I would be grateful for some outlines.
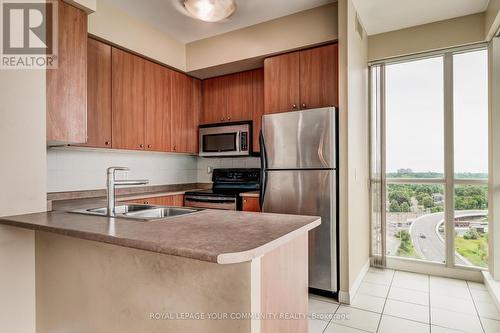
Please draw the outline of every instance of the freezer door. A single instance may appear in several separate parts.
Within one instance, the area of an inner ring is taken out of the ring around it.
[[[266,168],[269,169],[291,169],[314,168],[335,168],[336,144],[336,125],[335,108],[325,108],[275,114],[264,115],[262,119],[262,129]]]
[[[266,171],[265,189],[263,191],[263,212],[321,216],[321,225],[309,232],[309,287],[335,292],[337,289],[337,269],[336,202],[336,174],[334,170],[293,170],[291,171]]]

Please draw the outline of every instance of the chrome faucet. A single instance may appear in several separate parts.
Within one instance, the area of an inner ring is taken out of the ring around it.
[[[111,217],[115,217],[115,186],[140,185],[144,185],[149,183],[149,180],[115,180],[115,171],[129,171],[129,167],[108,167],[107,170],[107,215]]]

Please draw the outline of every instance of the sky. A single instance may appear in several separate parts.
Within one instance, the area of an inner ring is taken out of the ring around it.
[[[444,134],[443,57],[436,57],[423,60],[387,65],[386,70],[386,110],[387,172],[394,172],[404,167],[417,172],[444,172]],[[455,173],[463,172],[486,173],[488,168],[488,95],[487,52],[484,50],[454,55],[454,93]]]

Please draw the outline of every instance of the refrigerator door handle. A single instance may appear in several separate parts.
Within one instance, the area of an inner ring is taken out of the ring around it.
[[[264,138],[262,129],[259,134],[259,139],[261,154],[261,164],[260,191],[259,200],[261,210],[263,210],[264,199],[265,195],[267,179],[266,178],[267,159]]]

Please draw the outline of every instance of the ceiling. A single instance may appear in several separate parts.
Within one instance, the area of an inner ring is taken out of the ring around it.
[[[284,16],[337,1],[334,0],[236,0],[237,6],[237,10],[234,15],[229,18],[225,21],[217,23],[209,23],[196,20],[187,15],[181,4],[181,0],[101,0],[109,5],[124,11],[129,15],[135,18],[148,23],[164,33],[168,34],[178,40],[186,43],[224,33],[267,21]]]
[[[485,11],[490,0],[352,0],[357,10],[366,31],[370,35],[386,32],[448,19],[481,12]]]

